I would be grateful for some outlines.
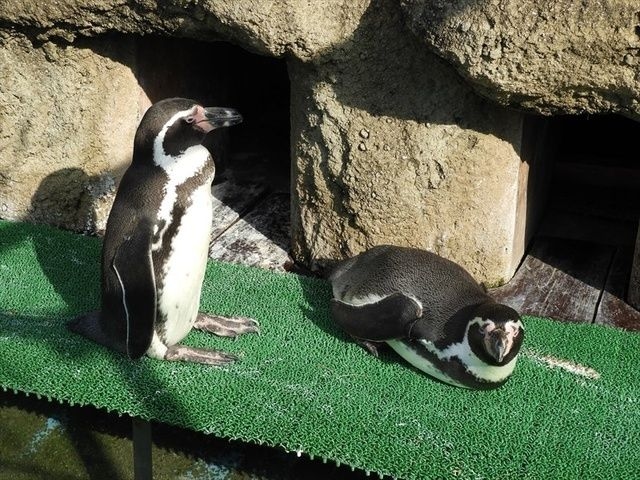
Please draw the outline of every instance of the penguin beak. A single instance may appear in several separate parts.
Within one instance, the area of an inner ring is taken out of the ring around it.
[[[506,340],[503,336],[498,334],[499,335],[491,335],[487,340],[488,353],[499,363],[503,360],[507,352],[507,344]]]
[[[240,113],[235,109],[219,107],[204,107],[204,119],[201,121],[205,122],[213,129],[235,125],[241,123],[243,119]]]
[[[505,331],[499,328],[492,329],[494,330],[484,332],[484,344],[486,352],[494,358],[500,364],[508,352],[509,346]]]
[[[510,347],[508,339],[504,330],[496,329],[491,332],[486,334],[485,340],[485,344],[487,348],[487,352],[495,359],[500,364],[509,351]]]

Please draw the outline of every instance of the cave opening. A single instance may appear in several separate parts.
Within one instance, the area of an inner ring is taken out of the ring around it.
[[[289,269],[292,264],[289,254],[290,246],[290,85],[286,61],[252,53],[230,43],[221,41],[211,42],[152,36],[139,37],[137,44],[136,66],[141,87],[151,102],[174,96],[192,98],[207,106],[223,106],[237,108],[243,116],[243,122],[230,128],[216,130],[208,134],[205,144],[212,153],[216,164],[216,175],[213,188],[214,202],[214,220],[210,258],[281,270]]]
[[[530,167],[528,191],[527,226],[528,251],[514,277],[507,285],[496,290],[496,295],[524,313],[571,321],[608,324],[640,329],[640,315],[628,302],[630,283],[640,212],[640,165],[634,153],[640,133],[640,123],[618,115],[560,115],[551,117],[526,117],[523,139],[523,154]]]

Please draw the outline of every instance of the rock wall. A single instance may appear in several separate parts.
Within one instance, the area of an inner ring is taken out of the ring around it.
[[[293,61],[290,67],[292,90],[292,134],[295,188],[292,200],[293,212],[294,256],[308,264],[348,256],[380,243],[411,245],[430,249],[461,263],[486,282],[499,283],[510,278],[521,256],[525,241],[516,236],[516,218],[518,213],[519,171],[522,165],[519,155],[522,121],[521,114],[504,109],[480,98],[448,67],[428,52],[424,52],[404,30],[398,10],[388,2],[368,10],[351,38],[325,54],[325,60],[312,65]]]
[[[553,0],[542,2],[515,0],[496,0],[480,2],[468,0],[401,0],[407,24],[427,48],[446,59],[483,94],[503,104],[524,108],[543,114],[614,112],[640,121],[640,2],[629,0],[607,1]]]
[[[638,9],[631,1],[607,2],[556,1],[543,9],[533,1],[497,0],[489,2],[422,0],[324,0],[321,5],[298,0],[274,2],[115,0],[78,0],[59,2],[4,0],[0,16],[0,217],[44,221],[80,231],[101,231],[117,181],[128,162],[134,130],[143,110],[165,90],[150,86],[148,78],[164,77],[161,66],[164,50],[152,52],[161,62],[140,62],[140,35],[155,35],[165,39],[224,40],[256,53],[287,59],[291,81],[291,137],[293,173],[292,234],[294,257],[306,264],[319,266],[381,242],[426,247],[464,264],[478,279],[492,286],[509,279],[519,261],[526,242],[529,166],[522,151],[523,114],[482,98],[486,96],[506,105],[543,113],[616,112],[638,117]],[[208,92],[191,88],[191,83],[184,88],[185,96],[197,97]]]
[[[81,36],[96,36],[112,32],[159,35],[207,40],[225,40],[262,54],[279,57],[287,55],[307,61],[311,60],[324,50],[340,43],[356,29],[363,13],[370,5],[370,0],[324,0],[320,3],[296,0],[283,0],[275,1],[251,0],[240,2],[231,0],[203,2],[190,0],[161,1],[155,0],[70,0],[55,2],[45,2],[37,0],[3,0],[0,16],[0,22],[10,27],[35,32],[40,40],[61,38],[69,42]]]
[[[224,104],[228,91],[224,77],[217,78],[212,70],[218,65],[203,64],[196,75],[185,75],[184,71],[201,61],[193,58],[203,54],[203,48],[194,43],[182,44],[190,49],[179,52],[174,44],[162,38],[146,39],[137,36],[116,34],[77,39],[73,42],[45,40],[15,32],[0,32],[0,138],[0,218],[16,220],[23,219],[50,224],[81,232],[100,233],[104,229],[120,177],[130,162],[134,135],[141,116],[151,103],[165,97],[167,92],[176,95],[191,95],[209,104]],[[221,150],[220,145],[212,144],[210,148]],[[217,137],[224,141],[224,134]]]
[[[24,35],[13,32],[2,32],[0,36],[0,155],[0,217],[8,219],[25,219],[53,224],[78,231],[95,232],[104,228],[118,179],[130,161],[132,140],[140,115],[147,105],[135,77],[126,63],[133,62],[133,47],[124,37],[115,42],[104,39],[84,40],[75,44],[61,45],[50,42],[36,42]]]

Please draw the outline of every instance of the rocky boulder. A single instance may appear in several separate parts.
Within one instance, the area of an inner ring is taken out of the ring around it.
[[[525,203],[517,198],[522,195],[521,170],[527,166],[521,159],[522,115],[479,97],[451,68],[423,49],[405,30],[400,12],[394,2],[379,2],[364,14],[358,27],[350,39],[331,51],[325,52],[325,60],[311,67],[301,62],[290,62],[292,97],[292,139],[294,166],[292,201],[293,246],[295,257],[307,264],[350,256],[374,245],[388,243],[426,248],[458,261],[478,278],[492,285],[504,282],[511,276],[522,255],[524,244],[518,223],[524,216]]]
[[[4,0],[0,16],[3,25],[36,33],[40,40],[61,39],[70,42],[79,36],[94,36],[112,32],[146,34],[190,38],[202,40],[225,40],[259,53],[279,57],[288,55],[307,60],[313,59],[327,49],[344,41],[356,28],[363,13],[370,4],[367,0],[346,1],[342,0],[323,0],[322,4],[297,0],[269,1],[256,0],[243,2],[229,1],[203,2],[183,0],[167,1],[145,0],[79,0],[55,2],[46,2],[35,0]]]
[[[59,45],[52,42],[34,42],[26,36],[0,31],[0,155],[0,218],[27,219],[85,232],[99,232],[104,228],[118,180],[131,159],[132,138],[141,113],[149,103],[140,94],[137,80],[124,61],[133,57],[132,43],[122,39],[116,41],[85,41],[70,45]]]
[[[618,113],[640,120],[640,4],[633,0],[604,1],[556,0],[545,2],[510,0],[475,1],[467,0],[402,0],[402,7],[407,24],[424,45],[448,61],[484,95],[506,105],[522,108],[544,114],[571,113]]]

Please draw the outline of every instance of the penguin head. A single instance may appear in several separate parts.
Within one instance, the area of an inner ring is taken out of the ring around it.
[[[513,309],[505,305],[491,302],[478,307],[473,318],[469,323],[468,338],[469,344],[475,355],[486,363],[492,365],[503,365],[508,363],[517,356],[524,338],[524,328],[519,314]]]
[[[140,155],[144,153],[155,155],[161,155],[175,157],[185,152],[188,148],[201,144],[206,134],[217,128],[230,126],[242,122],[242,117],[239,112],[231,108],[213,107],[204,107],[194,100],[182,98],[169,98],[153,104],[144,115],[137,129],[134,142],[134,161],[138,158],[149,158],[149,155]]]

